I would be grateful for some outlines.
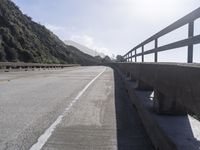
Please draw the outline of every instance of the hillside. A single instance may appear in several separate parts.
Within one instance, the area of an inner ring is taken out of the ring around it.
[[[89,55],[94,57],[95,56],[101,56],[103,59],[105,56],[105,54],[101,53],[89,48],[78,43],[70,40],[67,40],[63,42],[67,45],[70,45],[75,47],[81,51]]]
[[[61,40],[44,26],[39,24],[35,22],[29,17],[23,14],[20,10],[14,3],[9,0],[0,0],[0,61],[4,61],[15,62],[19,61],[22,62],[48,63],[78,63],[83,65],[87,65],[99,63],[94,58],[80,51],[76,48],[72,46],[68,46],[64,44]]]

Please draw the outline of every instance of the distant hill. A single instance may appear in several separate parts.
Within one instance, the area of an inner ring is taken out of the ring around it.
[[[19,61],[22,62],[48,63],[78,63],[84,65],[89,65],[98,63],[98,61],[93,57],[80,51],[76,48],[72,46],[68,46],[64,44],[61,40],[44,26],[39,24],[35,22],[29,17],[23,14],[15,4],[9,0],[0,0],[0,61],[4,61],[15,62]]]
[[[70,45],[75,47],[81,51],[89,55],[94,56],[101,56],[103,59],[105,56],[105,54],[101,53],[91,49],[76,42],[70,40],[67,40],[63,42],[67,45]]]

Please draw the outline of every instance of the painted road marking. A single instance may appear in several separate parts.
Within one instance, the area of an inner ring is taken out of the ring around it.
[[[45,144],[49,138],[52,134],[54,130],[55,130],[57,125],[60,124],[62,120],[65,115],[73,106],[79,99],[90,86],[93,82],[101,76],[106,70],[106,68],[100,73],[92,80],[81,90],[75,98],[64,111],[55,121],[47,130],[46,128],[46,131],[38,138],[37,142],[33,145],[32,146],[29,150],[41,150],[42,148]]]

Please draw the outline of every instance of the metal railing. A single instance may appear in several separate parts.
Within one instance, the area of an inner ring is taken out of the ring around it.
[[[137,57],[140,56],[142,57],[142,62],[144,62],[144,55],[150,54],[154,54],[154,62],[157,62],[158,60],[158,52],[166,51],[169,50],[173,49],[187,46],[188,48],[187,61],[188,63],[192,63],[193,61],[193,48],[194,44],[196,44],[200,43],[200,35],[194,36],[194,21],[199,18],[200,18],[200,6],[199,8],[195,10],[189,14],[177,21],[170,25],[151,37],[146,40],[140,44],[135,47],[123,56],[126,61],[129,62],[133,62],[133,58],[135,58],[135,62],[137,62]],[[159,47],[158,44],[158,39],[163,36],[187,24],[188,24],[188,38],[162,46]],[[154,44],[155,42],[154,48],[146,51],[144,51],[144,46],[149,43],[154,41]],[[137,53],[137,49],[138,49],[141,48],[143,52]]]

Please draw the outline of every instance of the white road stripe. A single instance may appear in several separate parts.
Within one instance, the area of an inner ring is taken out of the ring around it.
[[[65,115],[72,107],[83,94],[95,80],[101,76],[106,70],[106,68],[100,73],[92,80],[83,88],[75,98],[69,105],[65,110],[56,120],[51,126],[47,129],[46,130],[38,139],[37,142],[28,150],[41,150],[42,148],[45,144],[49,138],[52,134],[54,130],[55,130],[57,125],[61,123],[62,120]]]

